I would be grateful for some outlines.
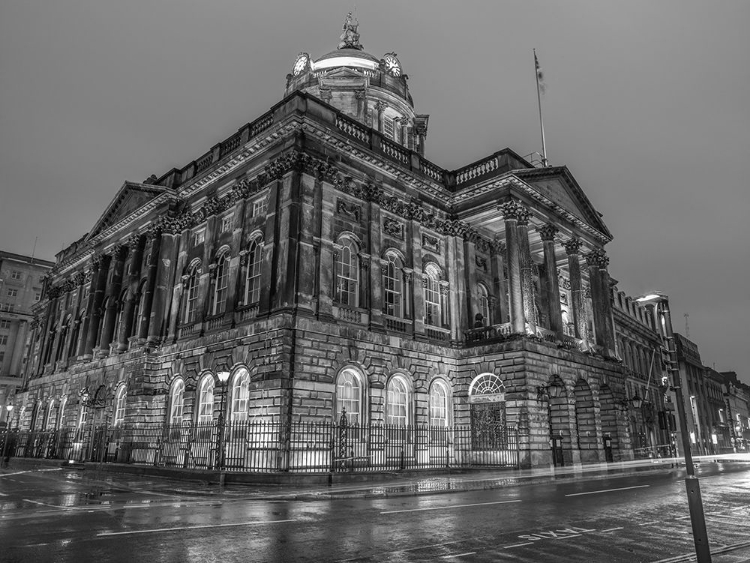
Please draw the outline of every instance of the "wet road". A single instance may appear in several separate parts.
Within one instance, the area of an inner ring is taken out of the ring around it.
[[[166,562],[219,561],[379,561],[517,561],[654,562],[694,552],[682,472],[597,479],[435,495],[303,501],[264,499],[237,486],[220,493],[216,489],[158,480],[143,480],[51,470],[0,474],[0,562],[133,561]],[[699,470],[712,552],[750,541],[750,469],[711,464]],[[750,543],[747,549],[730,551],[714,562],[746,561]]]

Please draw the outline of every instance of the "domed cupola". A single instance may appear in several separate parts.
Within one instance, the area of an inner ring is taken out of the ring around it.
[[[424,155],[424,141],[427,129],[428,115],[415,115],[413,100],[408,90],[407,79],[396,53],[390,52],[379,59],[364,51],[358,30],[359,23],[349,12],[343,26],[337,49],[314,60],[305,52],[299,54],[294,63],[292,73],[287,75],[286,96],[295,91],[303,91],[317,97],[353,118],[380,131],[384,136]]]

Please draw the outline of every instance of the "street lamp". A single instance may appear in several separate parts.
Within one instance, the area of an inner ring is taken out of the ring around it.
[[[6,418],[5,435],[3,443],[2,456],[2,463],[5,464],[5,458],[10,437],[10,419],[11,413],[14,407],[11,403],[10,405],[6,405]]]
[[[669,359],[667,363],[667,369],[675,395],[679,420],[682,431],[681,436],[686,468],[686,477],[685,481],[687,493],[689,510],[697,559],[697,563],[710,563],[711,559],[699,482],[695,474],[691,451],[690,439],[687,434],[687,420],[685,411],[680,377],[672,378],[670,372],[676,372],[680,369],[676,366],[676,345],[671,320],[668,297],[660,292],[656,292],[635,299],[640,303],[654,305],[663,322],[659,323],[663,328],[662,336]]]
[[[10,422],[11,413],[14,408],[14,405],[10,404],[6,406],[6,429],[9,428]]]
[[[222,389],[220,408],[218,419],[217,440],[218,468],[219,470],[223,469],[224,463],[224,434],[225,418],[224,414],[226,390],[226,384],[231,373],[224,371],[217,373],[219,384]]]

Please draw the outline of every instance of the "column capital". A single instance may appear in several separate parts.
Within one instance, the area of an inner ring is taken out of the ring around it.
[[[575,237],[568,240],[564,243],[564,247],[568,255],[578,255],[582,246],[582,241]]]
[[[511,199],[499,205],[499,208],[502,212],[506,220],[528,221],[528,218],[530,214],[527,208],[517,201]]]
[[[375,104],[375,109],[379,112],[381,112],[388,108],[388,104],[386,102],[378,100]]]
[[[606,254],[604,250],[598,248],[594,248],[590,253],[585,256],[586,261],[589,266],[596,266],[602,269],[607,269],[609,262],[609,258]]]
[[[540,234],[542,241],[554,241],[554,237],[560,230],[554,225],[550,223],[546,224],[541,226],[537,229]]]
[[[358,99],[365,99],[366,93],[367,92],[363,89],[359,90],[355,90],[355,98]]]

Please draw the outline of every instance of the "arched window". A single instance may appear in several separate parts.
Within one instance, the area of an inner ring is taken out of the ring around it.
[[[228,289],[229,253],[224,253],[218,260],[215,273],[214,289],[212,299],[211,315],[219,315],[224,313],[226,309],[227,287]]]
[[[425,268],[423,281],[425,312],[425,322],[430,325],[439,326],[442,324],[441,317],[442,312],[441,307],[441,302],[439,280],[439,273],[437,269],[434,265],[429,265]]]
[[[57,415],[57,428],[62,428],[64,423],[65,409],[67,405],[67,397],[63,397],[61,400]]]
[[[113,425],[115,426],[119,426],[123,424],[125,415],[127,392],[126,394],[126,385],[121,385],[118,390],[115,399],[115,409]]]
[[[479,283],[477,288],[478,292],[478,312],[482,315],[482,319],[484,326],[488,326],[492,325],[492,321],[490,315],[489,296],[487,288],[483,284]]]
[[[179,379],[173,384],[170,399],[170,414],[169,423],[172,425],[181,425],[183,421],[184,395],[185,386],[183,380]]]
[[[250,377],[248,371],[243,368],[235,374],[232,386],[232,398],[230,418],[231,422],[246,421],[248,417],[249,387]]]
[[[400,318],[403,318],[403,300],[402,267],[401,260],[395,255],[390,253],[386,256],[387,262],[383,269],[384,310],[385,314]]]
[[[338,302],[344,305],[356,307],[359,305],[359,270],[357,248],[356,244],[352,240],[344,239],[342,242],[342,247],[337,254],[336,265],[337,287],[336,297]]]
[[[408,426],[409,422],[409,393],[407,385],[402,377],[396,376],[389,381],[387,388],[387,399],[386,420],[387,424],[397,426]]]
[[[55,426],[56,420],[53,414],[54,407],[55,403],[54,399],[51,399],[48,405],[44,423],[43,430],[54,430]]]
[[[430,389],[429,399],[430,403],[430,426],[435,427],[447,427],[449,423],[449,416],[448,393],[445,383],[439,380],[435,380]]]
[[[352,369],[345,369],[338,375],[336,387],[336,415],[335,422],[339,422],[345,408],[347,421],[351,424],[363,424],[362,407],[363,406],[362,393],[363,388],[358,372]]]
[[[195,322],[197,319],[198,286],[199,282],[199,265],[195,264],[189,271],[185,286],[183,297],[185,303],[183,317],[183,323],[189,324]]]
[[[199,424],[206,424],[211,423],[213,419],[214,401],[214,388],[215,384],[213,375],[209,374],[203,380],[200,386],[198,421]]]
[[[259,302],[260,298],[261,280],[261,270],[263,255],[263,240],[257,238],[252,240],[246,256],[247,264],[247,269],[246,273],[244,303],[250,305]]]

